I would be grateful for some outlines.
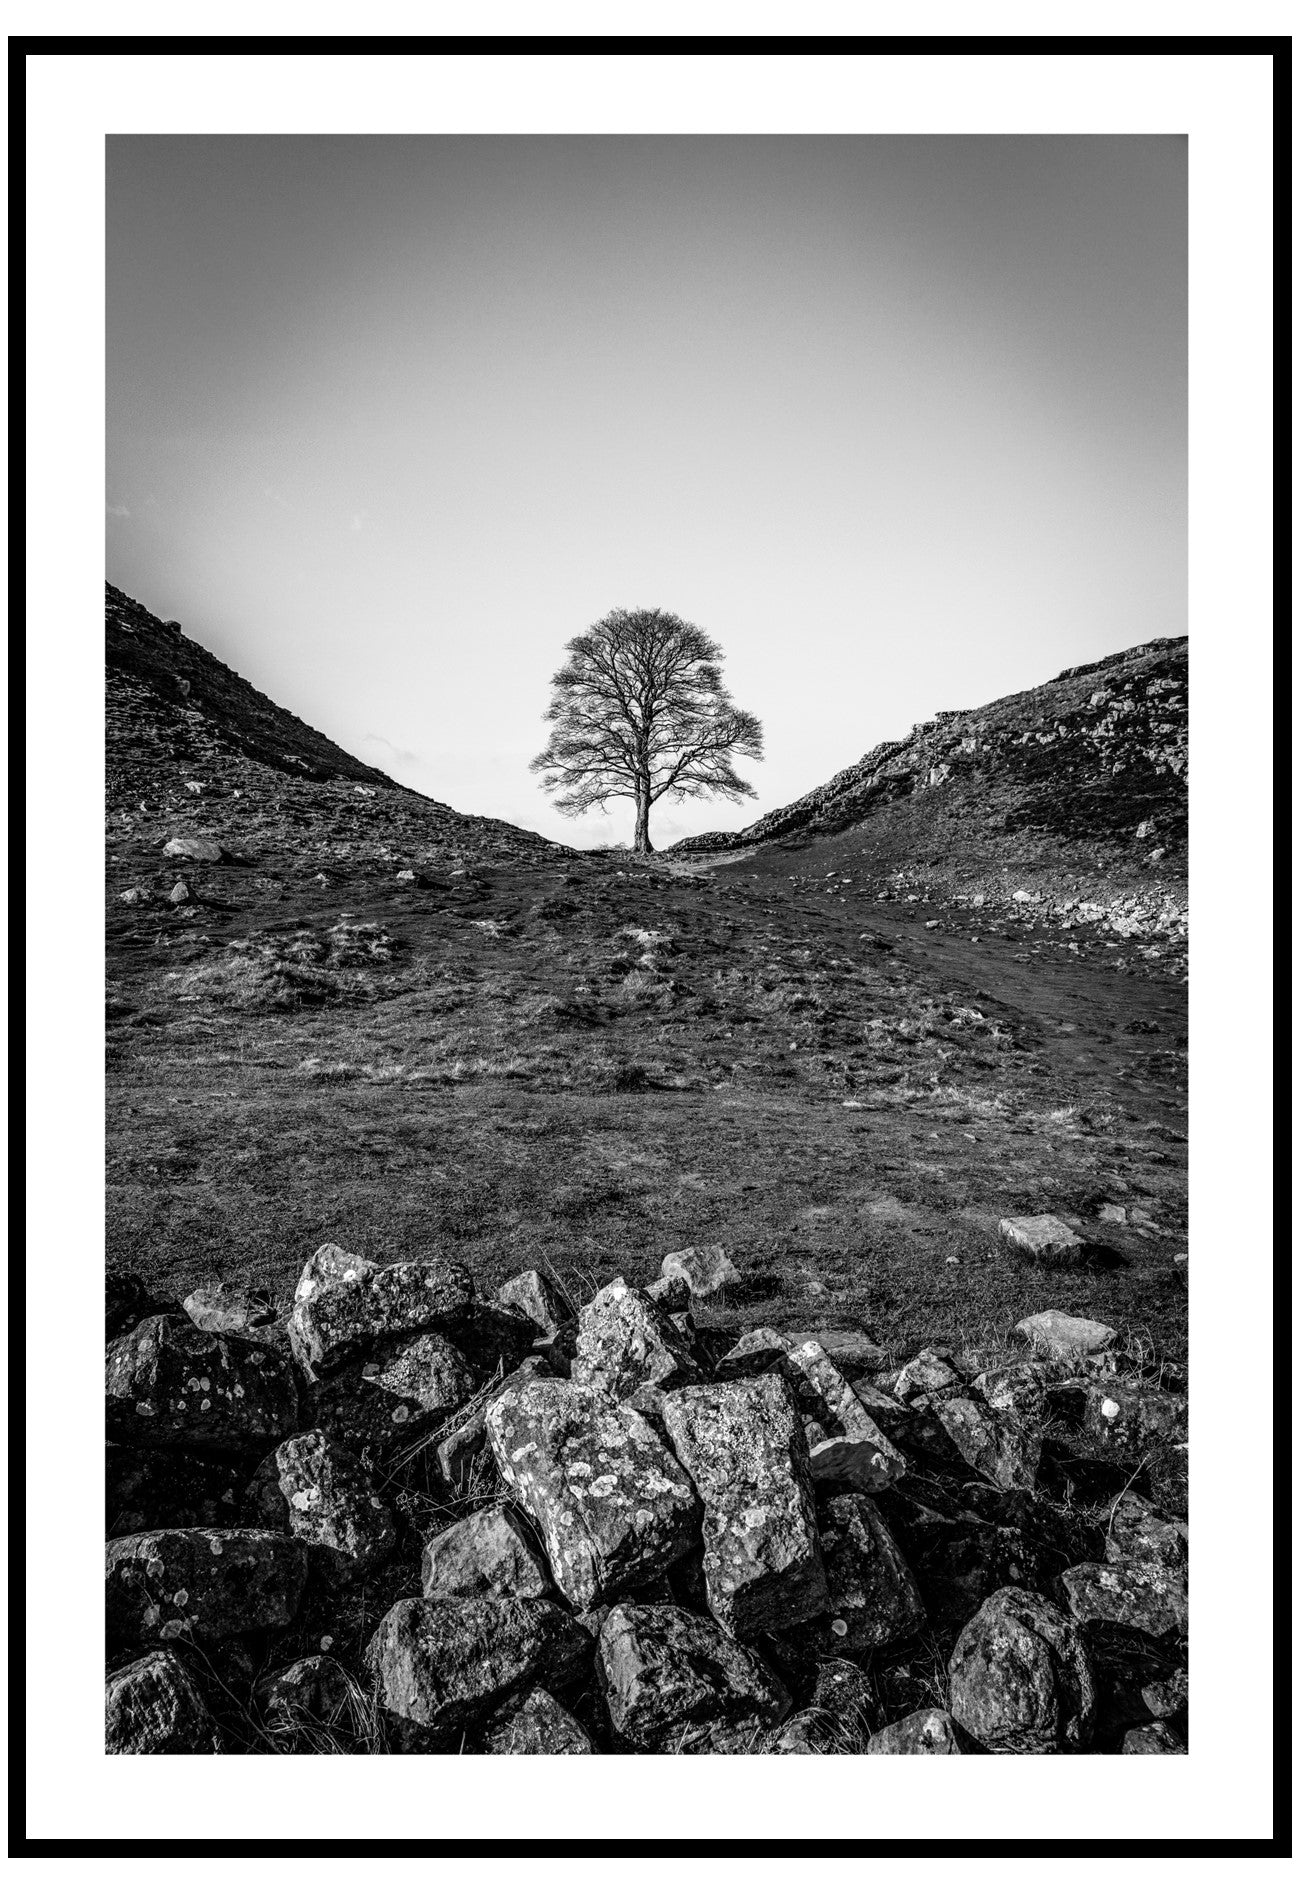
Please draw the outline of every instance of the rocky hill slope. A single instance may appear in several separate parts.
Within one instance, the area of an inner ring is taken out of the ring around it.
[[[738,831],[708,833],[677,843],[677,856],[771,848],[773,871],[786,850],[811,848],[823,869],[852,860],[856,877],[962,900],[1032,903],[1097,907],[1093,919],[1124,903],[1142,919],[1162,918],[1161,930],[1184,929],[1187,819],[1187,640],[1162,639],[1065,672],[1050,682],[974,710],[947,712],[915,727],[905,739],[881,744],[822,786]]]
[[[383,865],[398,851],[452,865],[460,855],[508,859],[564,856],[567,850],[499,821],[464,815],[406,788],[361,762],[257,690],[209,652],[110,584],[106,586],[106,806],[111,851],[124,869],[148,860],[157,878],[159,846],[181,826],[208,846],[196,858],[243,860],[287,853],[297,866]]]

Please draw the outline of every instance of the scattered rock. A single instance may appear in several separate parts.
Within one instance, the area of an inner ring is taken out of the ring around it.
[[[173,1651],[160,1648],[108,1676],[105,1692],[105,1750],[106,1754],[209,1753],[219,1750],[218,1730],[208,1708],[188,1672]]]
[[[297,1422],[297,1394],[290,1366],[264,1345],[229,1336],[202,1332],[182,1318],[154,1314],[109,1344],[106,1357],[107,1426],[110,1438],[157,1447],[198,1447],[213,1451],[243,1452],[292,1433]]]
[[[437,1328],[468,1308],[474,1297],[473,1281],[465,1269],[449,1261],[405,1262],[382,1268],[329,1244],[312,1256],[299,1279],[288,1327],[294,1354],[308,1377],[380,1339]]]
[[[1062,1221],[1051,1214],[1003,1220],[999,1224],[999,1235],[1006,1244],[1026,1253],[1040,1263],[1068,1263],[1081,1261],[1086,1253],[1086,1244]]]
[[[181,859],[210,863],[220,862],[225,856],[222,845],[210,836],[190,835],[174,837],[168,840],[162,850],[164,858]]]
[[[954,1367],[950,1354],[926,1348],[902,1368],[894,1382],[892,1394],[897,1401],[907,1402],[919,1395],[938,1392],[962,1385],[963,1380]]]
[[[888,1755],[919,1754],[939,1755],[958,1753],[961,1749],[956,1726],[948,1713],[937,1708],[925,1708],[917,1711],[883,1729],[871,1737],[867,1745],[867,1753]]]
[[[679,1278],[685,1281],[693,1298],[711,1297],[729,1285],[739,1285],[742,1277],[721,1246],[714,1246],[691,1248],[667,1255],[662,1261],[661,1276],[667,1279]]]
[[[396,1536],[392,1517],[357,1458],[318,1429],[286,1439],[258,1469],[249,1488],[245,1507],[250,1521],[263,1528],[284,1531],[307,1544],[312,1562],[329,1585],[339,1585],[359,1578],[383,1562],[392,1550]]]
[[[487,1406],[487,1433],[500,1473],[541,1532],[554,1582],[575,1608],[584,1609],[660,1574],[691,1547],[699,1535],[700,1504],[685,1474],[642,1416],[585,1385],[535,1378],[506,1389]]]
[[[549,1693],[541,1688],[534,1688],[519,1708],[502,1718],[488,1734],[486,1745],[490,1753],[510,1756],[539,1754],[550,1755],[591,1754],[595,1748],[589,1735],[577,1719]]]
[[[789,1697],[775,1676],[711,1621],[671,1605],[623,1604],[613,1607],[600,1629],[596,1665],[615,1733],[628,1746],[643,1752],[671,1752],[700,1746],[711,1750],[727,1743],[717,1738],[715,1729],[743,1737],[773,1724],[789,1710]]]
[[[835,1328],[793,1332],[788,1335],[788,1349],[794,1350],[810,1342],[818,1344],[842,1374],[850,1380],[857,1375],[880,1369],[886,1362],[886,1353],[866,1333],[856,1330]]]
[[[366,1666],[377,1687],[379,1706],[397,1719],[444,1731],[457,1731],[494,1710],[516,1692],[540,1684],[548,1688],[561,1687],[578,1676],[591,1659],[592,1639],[563,1609],[543,1599],[440,1596],[399,1600],[387,1613],[366,1650]]]
[[[1030,1316],[1017,1324],[1015,1329],[1035,1348],[1056,1359],[1072,1359],[1103,1351],[1114,1343],[1118,1335],[1113,1328],[1098,1321],[1074,1317],[1054,1309]]]
[[[809,1464],[799,1415],[782,1379],[767,1376],[720,1385],[689,1387],[666,1395],[663,1416],[676,1453],[703,1500],[704,1577],[710,1611],[730,1633],[744,1638],[813,1617],[826,1609],[829,1599],[819,1547]]]
[[[286,1627],[296,1616],[307,1571],[306,1547],[299,1539],[258,1529],[180,1529],[142,1532],[108,1542],[106,1552],[106,1610],[110,1643],[147,1646],[182,1637],[216,1641],[255,1630]]]
[[[525,1520],[511,1503],[503,1502],[476,1511],[429,1540],[423,1549],[422,1586],[425,1596],[451,1595],[539,1598],[552,1594],[549,1570]]]
[[[184,879],[178,879],[173,885],[167,896],[170,904],[177,906],[190,902],[192,895],[189,885]]]
[[[690,1309],[691,1291],[688,1280],[680,1275],[656,1278],[645,1289],[646,1297],[662,1311],[669,1315],[686,1313]]]
[[[1095,1716],[1096,1700],[1092,1666],[1076,1626],[1060,1609],[1040,1595],[1009,1586],[991,1596],[962,1631],[948,1665],[950,1710],[955,1721],[989,1751],[1011,1753],[1079,1751],[1085,1748]]]

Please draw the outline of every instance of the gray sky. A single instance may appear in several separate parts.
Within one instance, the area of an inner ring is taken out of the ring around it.
[[[1142,137],[378,138],[109,137],[107,576],[361,758],[465,811],[496,815],[581,846],[631,838],[630,803],[571,822],[556,814],[528,769],[564,642],[614,606],[660,605],[700,624],[722,643],[732,695],[766,723],[767,762],[746,769],[758,801],[659,804],[655,839],[740,823],[793,798],[937,709],[971,707],[1133,643],[1186,631],[1186,140]]]

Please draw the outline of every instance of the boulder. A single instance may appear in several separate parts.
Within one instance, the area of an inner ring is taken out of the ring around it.
[[[961,1749],[956,1726],[948,1713],[936,1708],[921,1709],[886,1727],[871,1737],[866,1748],[868,1755],[906,1755],[917,1754],[940,1755],[960,1753]]]
[[[105,1691],[105,1754],[210,1753],[219,1750],[218,1729],[202,1697],[182,1662],[170,1649],[155,1650],[109,1676]]]
[[[700,1504],[684,1471],[640,1414],[585,1386],[536,1378],[507,1387],[487,1406],[486,1431],[501,1475],[541,1533],[554,1582],[576,1609],[584,1609],[657,1576],[693,1546],[699,1534]]]
[[[757,1658],[740,1647],[712,1621],[670,1605],[620,1604],[612,1608],[600,1630],[595,1664],[615,1733],[625,1745],[642,1752],[671,1752],[687,1748],[696,1740],[714,1750],[721,1744],[711,1729],[721,1725],[744,1740],[753,1730],[773,1724],[789,1710],[789,1698],[781,1684]]]
[[[1111,1511],[1104,1553],[1107,1561],[1184,1571],[1189,1560],[1186,1524],[1161,1517],[1151,1504],[1130,1489],[1122,1494]]]
[[[1009,1753],[1040,1753],[1084,1750],[1089,1742],[1097,1706],[1092,1666],[1077,1627],[1064,1612],[1042,1596],[1018,1587],[1005,1587],[990,1597],[963,1629],[949,1662],[949,1705],[953,1719],[988,1751]]]
[[[926,1348],[902,1367],[894,1382],[892,1394],[895,1399],[905,1403],[920,1395],[945,1391],[963,1385],[962,1377],[953,1364],[950,1353]]]
[[[704,1578],[710,1611],[731,1634],[746,1638],[823,1613],[829,1599],[820,1553],[807,1453],[798,1412],[782,1379],[767,1376],[719,1385],[688,1387],[665,1396],[664,1420],[676,1454],[703,1499]]]
[[[192,897],[191,889],[183,877],[175,882],[167,896],[168,900],[173,906],[177,906],[189,903]]]
[[[376,1686],[379,1706],[396,1719],[441,1731],[457,1731],[488,1715],[515,1693],[539,1684],[551,1690],[576,1679],[592,1658],[592,1638],[560,1607],[544,1599],[439,1596],[399,1600],[385,1615],[367,1649],[366,1666]]]
[[[980,1372],[972,1381],[971,1388],[993,1411],[1010,1414],[1030,1424],[1042,1424],[1046,1411],[1048,1389],[1053,1382],[1052,1367],[1046,1361],[1026,1360]]]
[[[209,863],[218,863],[226,856],[220,843],[210,836],[196,835],[175,836],[167,841],[162,850],[164,858],[181,859]]]
[[[577,1719],[544,1688],[533,1689],[518,1708],[503,1715],[489,1732],[485,1744],[489,1753],[509,1756],[534,1755],[573,1755],[594,1753],[595,1748],[589,1735]]]
[[[1005,1244],[1027,1255],[1040,1264],[1066,1265],[1079,1263],[1086,1257],[1087,1245],[1066,1223],[1053,1215],[1043,1214],[1035,1216],[1003,1219],[999,1224],[999,1235]]]
[[[309,1386],[306,1402],[316,1427],[356,1450],[369,1443],[381,1446],[404,1441],[453,1414],[473,1394],[479,1379],[458,1347],[440,1333],[430,1332],[373,1345],[362,1358],[354,1358]]]
[[[1157,1720],[1148,1724],[1130,1729],[1124,1736],[1121,1748],[1123,1755],[1187,1755],[1187,1746],[1166,1723]]]
[[[1108,1562],[1084,1564],[1066,1570],[1061,1577],[1061,1588],[1073,1616],[1089,1633],[1103,1636],[1114,1629],[1124,1636],[1135,1633],[1156,1642],[1185,1635],[1188,1622],[1186,1571],[1119,1561]]]
[[[306,1264],[297,1286],[287,1326],[294,1355],[309,1378],[380,1340],[437,1328],[467,1309],[475,1297],[472,1279],[463,1267],[447,1261],[405,1262],[382,1268],[329,1244],[319,1249]]]
[[[797,1639],[827,1657],[846,1657],[856,1660],[873,1655],[920,1632],[926,1626],[926,1612],[915,1579],[875,1502],[856,1493],[831,1496],[820,1504],[820,1538],[828,1589],[827,1616],[801,1630]]]
[[[549,1569],[525,1519],[511,1503],[500,1502],[474,1512],[427,1541],[423,1552],[421,1582],[425,1596],[442,1594],[537,1598],[552,1594]]]
[[[801,1413],[820,1427],[823,1434],[811,1443],[809,1455],[814,1482],[842,1483],[867,1494],[888,1486],[906,1472],[906,1460],[884,1435],[818,1342],[809,1340],[789,1351],[790,1385]]]
[[[214,1642],[255,1630],[285,1628],[297,1613],[307,1573],[306,1546],[297,1538],[257,1529],[201,1529],[151,1530],[108,1541],[106,1549],[106,1613],[110,1644],[150,1646],[183,1637]]]
[[[534,1269],[517,1275],[499,1288],[494,1297],[496,1305],[526,1316],[541,1334],[552,1335],[562,1326],[576,1316],[575,1310],[564,1291],[556,1282]]]
[[[339,1586],[362,1577],[388,1558],[397,1537],[392,1517],[357,1458],[318,1429],[286,1439],[257,1469],[244,1501],[247,1519],[254,1525],[291,1534],[307,1545],[311,1562],[329,1586]]]
[[[572,1382],[624,1402],[650,1386],[661,1392],[698,1381],[700,1373],[669,1317],[643,1294],[618,1280],[601,1290],[580,1314],[577,1344],[571,1372]]]
[[[157,1448],[195,1448],[229,1455],[248,1452],[290,1434],[298,1424],[297,1393],[290,1365],[267,1346],[226,1335],[202,1332],[180,1317],[153,1315],[109,1344],[106,1356],[107,1427],[110,1439]]]
[[[1036,1349],[1055,1359],[1070,1360],[1101,1352],[1114,1343],[1118,1335],[1114,1329],[1098,1321],[1070,1316],[1055,1309],[1029,1316],[1014,1328]]]
[[[723,1382],[762,1376],[773,1372],[788,1375],[788,1356],[793,1346],[788,1338],[771,1328],[762,1327],[747,1332],[719,1359],[715,1372],[716,1379]]]
[[[231,1287],[219,1282],[212,1282],[194,1289],[182,1302],[184,1311],[194,1325],[202,1331],[256,1337],[256,1328],[272,1324],[275,1319],[275,1309],[266,1299],[245,1289]]]
[[[667,1255],[661,1263],[661,1278],[680,1279],[685,1282],[693,1299],[712,1297],[729,1285],[739,1285],[741,1275],[720,1245],[691,1248]]]
[[[667,1277],[660,1277],[649,1283],[644,1290],[648,1299],[667,1314],[688,1312],[691,1299],[691,1289],[687,1279],[679,1274]]]
[[[1151,1389],[1143,1384],[1111,1378],[1088,1386],[1081,1427],[1085,1437],[1106,1455],[1129,1461],[1187,1443],[1187,1399],[1179,1394]]]
[[[1010,1414],[997,1412],[965,1398],[950,1398],[935,1405],[933,1413],[967,1464],[999,1489],[1033,1489],[1041,1453],[1040,1435]]]
[[[108,1536],[120,1536],[158,1528],[223,1527],[235,1521],[242,1473],[230,1460],[201,1458],[176,1451],[155,1451],[109,1444],[106,1455],[105,1516]]]

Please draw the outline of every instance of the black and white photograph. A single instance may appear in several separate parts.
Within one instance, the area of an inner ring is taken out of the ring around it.
[[[1206,1348],[1198,1279],[1237,1262],[1200,1236],[1192,1097],[1216,1067],[1193,1062],[1198,923],[1216,882],[1189,874],[1211,744],[1189,736],[1226,644],[1266,648],[1268,618],[1209,623],[1194,610],[1189,434],[1192,137],[1174,130],[694,130],[210,129],[201,112],[187,129],[108,128],[102,142],[104,746],[82,793],[104,813],[103,1250],[103,1601],[104,1754],[112,1766],[185,1754],[221,1800],[224,1760],[313,1762],[292,1791],[328,1797],[346,1759],[421,1760],[438,1798],[513,1791],[459,1762],[490,1757],[815,1759],[841,1767],[759,1768],[760,1793],[928,1797],[929,1779],[840,1763],[903,1756],[1104,1760],[1117,1807],[1164,1788],[1221,1720],[1189,1697],[1223,1617],[1209,1602],[1224,1523],[1190,1440],[1232,1412],[1234,1453],[1252,1451],[1248,1360]],[[1241,1003],[1269,1012],[1240,887]],[[629,1764],[554,1787],[594,1801],[652,1774]],[[1046,1769],[1105,1836],[1105,1793]],[[1253,1580],[1241,1513],[1235,1612]],[[141,1769],[161,1801],[175,1768]]]

